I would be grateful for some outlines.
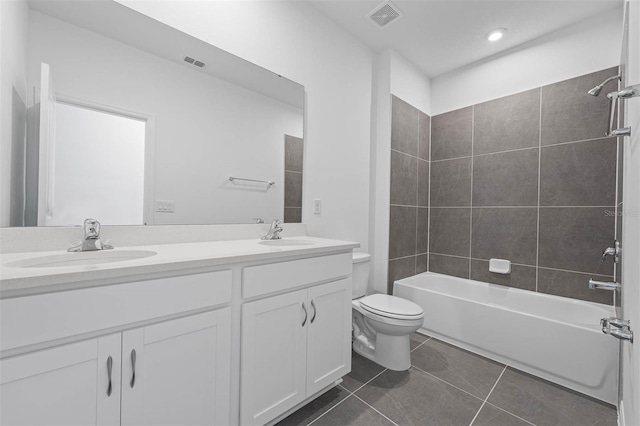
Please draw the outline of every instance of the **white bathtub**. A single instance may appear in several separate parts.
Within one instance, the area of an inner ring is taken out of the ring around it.
[[[612,404],[617,404],[617,384],[618,340],[602,333],[599,323],[601,318],[615,316],[614,307],[532,292],[427,272],[395,282],[394,295],[413,301],[424,309],[425,316],[422,331],[439,339]]]

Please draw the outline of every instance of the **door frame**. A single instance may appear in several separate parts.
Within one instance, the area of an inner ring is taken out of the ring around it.
[[[145,122],[145,137],[144,176],[143,225],[154,225],[155,176],[156,144],[156,117],[152,115],[109,105],[82,98],[75,97],[60,93],[56,93],[56,102],[92,110],[118,115]]]

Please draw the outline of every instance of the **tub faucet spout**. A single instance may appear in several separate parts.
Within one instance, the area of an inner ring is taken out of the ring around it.
[[[604,282],[591,279],[589,281],[589,288],[592,289],[616,290],[620,288],[620,284],[615,282]]]

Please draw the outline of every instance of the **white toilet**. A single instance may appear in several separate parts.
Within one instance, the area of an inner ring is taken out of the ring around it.
[[[389,369],[399,371],[410,369],[410,348],[409,335],[420,328],[423,324],[424,312],[420,306],[410,301],[394,296],[383,294],[376,294],[365,296],[369,279],[369,268],[370,254],[364,253],[353,253],[353,283],[352,306],[353,350],[359,354]]]

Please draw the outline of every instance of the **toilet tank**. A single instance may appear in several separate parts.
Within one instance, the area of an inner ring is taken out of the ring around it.
[[[366,295],[367,288],[368,288],[370,269],[370,259],[371,255],[367,253],[353,252],[353,286],[352,299],[358,298]]]

